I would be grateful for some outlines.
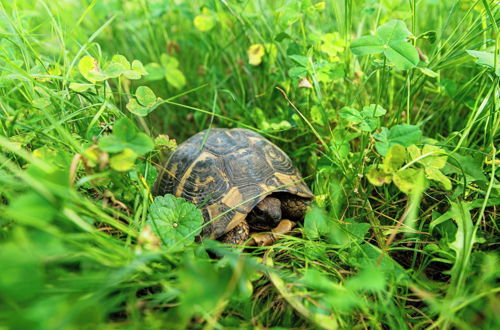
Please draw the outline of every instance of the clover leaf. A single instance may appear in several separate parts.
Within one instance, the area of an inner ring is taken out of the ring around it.
[[[413,145],[408,147],[408,152],[412,161],[418,162],[420,164],[424,167],[425,173],[427,178],[438,182],[442,185],[445,190],[450,190],[452,187],[451,181],[440,170],[446,165],[448,156],[444,150],[436,146],[426,144],[421,150],[417,146]]]
[[[378,125],[378,119],[376,118],[386,114],[386,110],[379,105],[372,104],[368,106],[365,106],[361,112],[354,108],[350,107],[346,107],[342,108],[339,112],[340,117],[355,125],[359,124],[359,128],[361,131],[370,132],[374,131]]]
[[[139,116],[145,116],[157,108],[161,101],[161,98],[157,98],[153,91],[149,87],[143,86],[139,86],[135,93],[135,98],[131,98],[126,106],[129,111]]]
[[[106,76],[100,71],[97,60],[90,56],[83,56],[80,60],[78,64],[78,68],[83,77],[89,81],[93,83],[106,80]]]
[[[174,87],[174,88],[179,89],[186,85],[186,79],[183,73],[179,68],[179,63],[177,59],[164,53],[161,56],[160,61],[164,69],[164,75],[168,83]]]
[[[125,56],[117,54],[113,56],[112,60],[106,65],[104,70],[101,70],[96,59],[90,56],[85,56],[81,58],[78,64],[78,68],[83,77],[94,84],[97,82],[104,81],[111,78],[116,78],[123,76],[128,79],[136,80],[147,74],[147,72],[141,62],[137,60],[133,60],[132,66]],[[89,88],[88,84],[71,83],[70,88],[78,92],[83,92]]]
[[[427,186],[427,179],[439,182],[445,190],[450,190],[452,186],[450,179],[440,171],[446,165],[448,156],[444,150],[436,146],[426,144],[422,149],[413,144],[406,148],[399,144],[393,144],[389,149],[384,158],[382,166],[371,166],[366,176],[371,183],[376,186],[380,186],[392,182],[403,192],[407,194],[413,194],[419,191],[425,190]]]
[[[419,56],[415,47],[407,42],[407,38],[411,35],[404,22],[399,20],[392,20],[387,23],[378,27],[375,35],[371,35],[363,36],[355,40],[351,44],[351,51],[356,55],[362,55],[383,53],[389,62],[395,65],[397,69],[404,70],[414,68],[419,62]]]
[[[104,74],[109,78],[116,78],[122,75],[128,79],[135,80],[140,79],[142,75],[146,75],[147,73],[140,61],[136,60],[133,61],[132,66],[124,55],[116,54],[118,55],[114,55],[111,61],[105,69]]]
[[[175,88],[180,89],[186,85],[186,79],[182,71],[178,68],[179,64],[178,60],[174,57],[166,54],[162,54],[160,58],[160,64],[156,63],[150,63],[146,66],[148,73],[147,80],[152,81],[159,80],[165,78],[167,82]]]
[[[122,152],[110,158],[109,163],[110,165],[114,170],[122,172],[130,170],[134,165],[136,158],[137,160],[137,155],[134,151],[129,148],[125,148]]]
[[[403,146],[399,145],[393,145],[389,150],[385,158],[384,159],[382,167],[385,173],[394,173],[402,167],[405,162],[407,154],[406,155],[406,150]]]
[[[204,7],[201,14],[196,16],[193,21],[195,28],[202,32],[205,32],[210,30],[215,26],[216,22],[216,18],[214,14],[208,9]]]
[[[419,142],[422,135],[422,132],[419,127],[414,125],[403,124],[401,125],[396,125],[388,129],[383,127],[381,132],[377,134],[374,134],[375,139],[378,140],[375,145],[377,151],[380,155],[385,156],[387,152],[392,145],[398,144],[407,147],[411,145]]]
[[[393,177],[393,181],[396,186],[404,193],[408,195],[416,192],[417,191],[425,191],[427,185],[422,169],[407,168],[394,173]]]
[[[143,155],[153,150],[154,144],[152,139],[144,133],[138,131],[132,121],[125,117],[117,121],[114,126],[112,135],[105,136],[100,140],[99,147],[102,150],[114,153],[123,151],[127,148],[131,149],[134,152],[139,155]]]
[[[320,237],[322,235],[328,234],[330,231],[331,224],[324,210],[318,207],[313,207],[306,215],[304,221],[304,231],[307,237],[311,239],[315,239]]]
[[[366,175],[366,176],[370,183],[376,186],[381,186],[392,182],[392,173],[387,173],[381,168],[377,167],[374,167],[370,168]]]
[[[152,227],[155,234],[159,236],[164,244],[168,246],[178,245],[182,247],[188,245],[193,242],[196,236],[200,234],[203,222],[203,217],[200,210],[193,205],[182,198],[168,194],[164,196],[157,196],[149,209],[149,213],[147,223]]]

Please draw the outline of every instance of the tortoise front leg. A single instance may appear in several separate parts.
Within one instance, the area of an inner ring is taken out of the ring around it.
[[[280,235],[286,234],[290,232],[296,224],[295,222],[286,219],[282,219],[276,228],[272,229],[271,233],[260,233],[252,234],[248,245],[267,246],[271,245],[278,240]]]
[[[249,237],[249,226],[246,220],[243,220],[242,222],[235,227],[230,231],[220,237],[220,241],[224,243],[236,245],[240,245],[244,243]]]

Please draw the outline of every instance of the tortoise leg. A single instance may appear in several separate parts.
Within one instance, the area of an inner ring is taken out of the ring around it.
[[[303,220],[309,204],[310,204],[310,200],[295,195],[285,194],[281,199],[281,204],[282,208],[283,218],[287,218],[293,221],[299,221]]]
[[[243,220],[242,222],[235,227],[230,231],[220,237],[220,241],[224,243],[236,245],[240,245],[244,243],[249,237],[249,226],[246,220]]]
[[[273,229],[272,229],[271,233],[260,233],[252,234],[251,237],[252,238],[248,243],[248,245],[267,246],[271,245],[279,239],[279,235],[287,234],[291,231],[296,224],[295,222],[285,219],[284,219]]]

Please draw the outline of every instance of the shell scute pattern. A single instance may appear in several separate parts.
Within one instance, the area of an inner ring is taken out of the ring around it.
[[[240,149],[232,153],[228,154],[224,157],[224,162],[227,174],[232,184],[237,186],[244,185],[254,182],[255,178],[264,178],[271,177],[274,172],[273,168],[266,162],[264,154],[252,146],[251,148]]]
[[[202,208],[203,214],[206,222],[210,221],[209,225],[205,226],[202,233],[204,237],[218,238],[240,223],[257,203],[264,199],[268,195],[275,192],[286,192],[313,199],[313,195],[307,186],[301,181],[301,177],[286,154],[273,144],[257,133],[249,130],[236,128],[238,129],[212,129],[208,131],[203,131],[193,136],[180,145],[167,161],[164,173],[160,174],[160,183],[157,189],[157,194],[164,194],[169,193],[180,196]]]
[[[230,183],[223,171],[223,163],[221,159],[203,152],[187,171],[183,175],[177,188],[175,195],[180,196],[198,205],[202,204],[209,201],[212,204],[220,201],[224,195],[230,188]]]

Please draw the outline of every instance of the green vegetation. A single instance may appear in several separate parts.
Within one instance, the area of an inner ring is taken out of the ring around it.
[[[0,329],[205,328],[243,327],[346,328],[442,328],[477,329],[498,328],[498,307],[500,303],[497,207],[500,203],[497,156],[500,98],[500,4],[492,0],[199,1],[165,0],[1,0],[0,4]],[[242,251],[212,241],[194,242],[203,221],[194,206],[172,196],[156,197],[151,194],[159,168],[171,149],[191,135],[208,127],[246,127],[260,132],[288,153],[317,197],[303,224],[273,246]]]

